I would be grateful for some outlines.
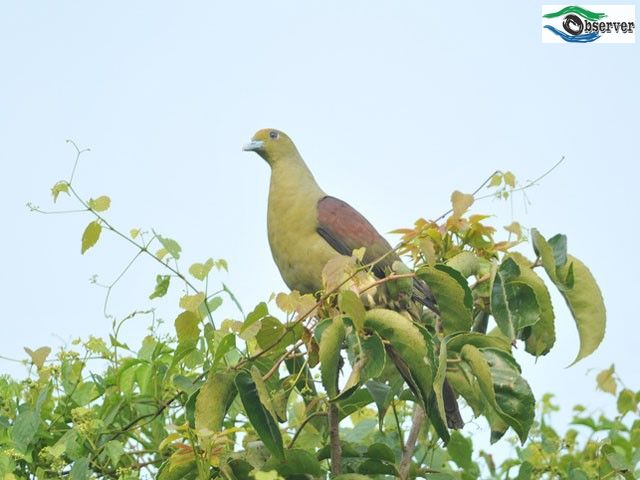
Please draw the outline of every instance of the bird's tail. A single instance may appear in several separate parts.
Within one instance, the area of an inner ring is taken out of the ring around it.
[[[418,278],[414,278],[413,287],[413,293],[412,297],[414,301],[418,302],[426,307],[430,310],[439,315],[439,310],[437,307],[436,299],[426,283],[422,280]]]

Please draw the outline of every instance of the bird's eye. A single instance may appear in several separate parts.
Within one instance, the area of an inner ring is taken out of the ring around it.
[[[278,138],[278,132],[274,131],[270,131],[269,136],[270,138],[275,140],[276,139]]]

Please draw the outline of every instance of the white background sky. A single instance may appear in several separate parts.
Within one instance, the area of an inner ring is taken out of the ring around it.
[[[51,210],[50,186],[69,175],[75,152],[64,142],[68,137],[93,151],[83,157],[74,183],[86,198],[107,194],[114,200],[108,217],[125,231],[133,227],[150,228],[178,240],[183,248],[183,269],[210,256],[227,258],[231,271],[211,280],[227,282],[247,311],[274,291],[286,289],[270,257],[266,236],[267,165],[256,155],[241,152],[241,146],[261,127],[277,127],[291,135],[325,191],[349,201],[383,232],[411,224],[419,216],[434,218],[448,209],[452,190],[471,191],[495,169],[512,170],[521,181],[534,178],[565,154],[566,162],[528,194],[531,204],[526,210],[520,196],[513,203],[513,217],[547,235],[567,233],[570,251],[589,266],[602,287],[608,311],[607,336],[598,352],[570,369],[565,369],[578,351],[577,332],[561,299],[555,295],[558,341],[552,353],[535,363],[522,349],[516,353],[537,397],[551,390],[565,409],[577,402],[611,411],[612,401],[594,390],[595,372],[614,363],[628,387],[639,389],[638,348],[638,177],[640,54],[638,45],[542,45],[540,38],[540,5],[536,2],[341,2],[137,2],[69,2],[3,2],[0,6],[0,140],[3,273],[0,277],[3,322],[0,356],[25,358],[23,347],[60,346],[79,336],[106,335],[111,325],[101,314],[104,291],[87,281],[95,273],[106,283],[114,278],[135,252],[116,238],[104,234],[97,247],[80,256],[80,237],[89,216],[41,216],[27,211],[27,200]],[[120,317],[134,309],[156,305],[170,327],[176,312],[177,284],[168,299],[148,302],[159,267],[141,260],[113,295],[110,311]],[[498,212],[494,225],[507,225],[512,219],[510,205],[487,200],[473,207],[477,213]],[[143,318],[124,329],[127,341],[139,342],[148,323]],[[22,366],[0,359],[0,372],[23,375]],[[62,196],[55,208],[75,208],[73,201]],[[239,315],[227,307],[216,318]]]

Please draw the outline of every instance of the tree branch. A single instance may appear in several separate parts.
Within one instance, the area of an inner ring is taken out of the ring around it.
[[[339,475],[341,472],[341,466],[342,454],[339,433],[339,414],[337,406],[334,403],[329,404],[328,416],[331,460],[331,471],[332,475]]]
[[[411,461],[416,447],[418,437],[426,416],[423,408],[416,403],[412,419],[412,426],[408,437],[405,446],[399,469],[400,477],[402,480],[406,480],[409,475],[411,465]]]

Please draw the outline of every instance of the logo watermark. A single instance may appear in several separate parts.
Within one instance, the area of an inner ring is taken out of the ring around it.
[[[578,6],[542,5],[542,43],[635,43],[635,5],[596,5]]]

